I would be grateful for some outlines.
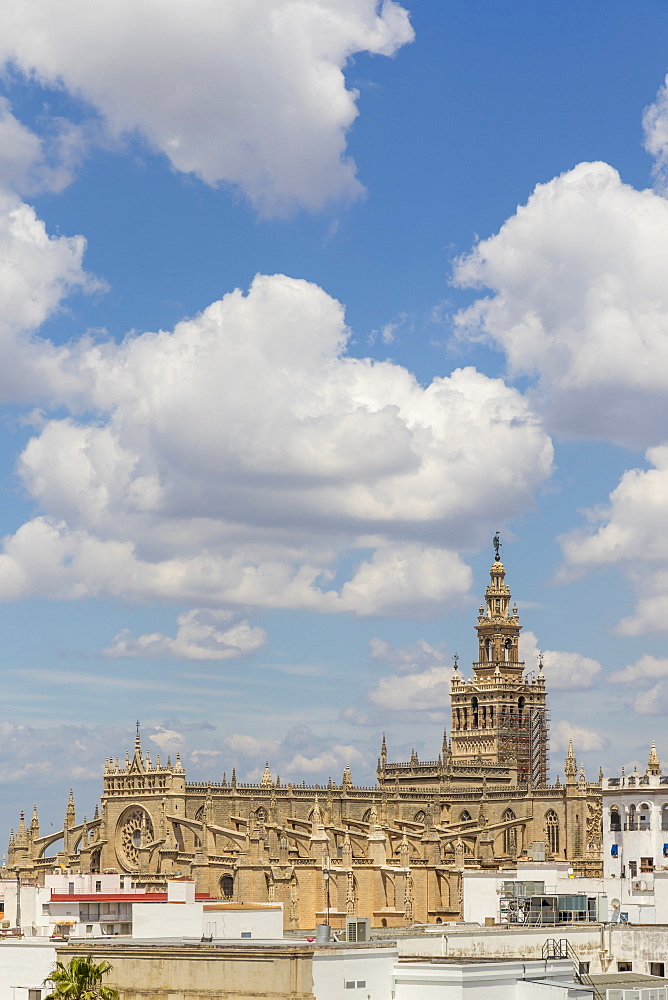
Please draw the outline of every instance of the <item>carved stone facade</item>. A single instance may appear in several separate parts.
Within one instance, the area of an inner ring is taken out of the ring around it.
[[[41,837],[36,809],[29,828],[22,814],[16,835],[11,832],[6,871],[37,879],[56,864],[84,871],[118,870],[146,888],[158,888],[177,873],[195,878],[198,890],[239,901],[282,900],[287,928],[311,928],[324,921],[341,928],[347,915],[369,916],[375,927],[461,919],[462,870],[479,867],[495,867],[523,854],[536,842],[545,843],[546,855],[567,859],[578,874],[601,873],[601,784],[579,776],[571,745],[565,763],[565,784],[547,785],[547,692],[541,666],[536,676],[527,677],[516,652],[520,625],[497,553],[477,626],[479,650],[472,677],[465,681],[457,668],[452,683],[452,740],[445,739],[437,760],[420,761],[414,751],[408,762],[391,763],[383,737],[375,787],[355,787],[347,766],[340,782],[309,786],[275,781],[267,765],[260,784],[239,783],[235,774],[219,783],[188,783],[179,755],[163,764],[142,751],[138,733],[132,757],[105,761],[101,802],[92,819],[77,822],[71,793],[62,830]],[[55,856],[51,850],[62,839],[62,847]]]

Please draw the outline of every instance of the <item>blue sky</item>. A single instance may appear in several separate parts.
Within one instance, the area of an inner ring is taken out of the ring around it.
[[[590,775],[644,760],[652,737],[660,743],[668,707],[668,548],[665,527],[668,492],[668,95],[668,11],[660,2],[375,4],[372,0],[168,1],[104,5],[36,0],[29,11],[10,0],[0,14],[0,290],[2,739],[3,825],[38,800],[46,822],[58,822],[71,784],[81,811],[92,811],[106,755],[124,755],[139,717],[152,756],[180,751],[190,777],[219,780],[224,770],[253,780],[268,762],[283,780],[337,781],[349,761],[355,781],[370,784],[383,731],[392,756],[436,756],[449,715],[448,685],[453,653],[466,665],[475,656],[474,618],[487,582],[493,532],[500,529],[509,581],[524,624],[527,664],[543,649],[552,709],[553,775],[559,773],[569,737]]]

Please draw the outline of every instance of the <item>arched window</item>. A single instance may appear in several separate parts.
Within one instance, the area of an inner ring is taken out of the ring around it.
[[[559,851],[559,820],[555,810],[549,810],[546,815],[545,831],[547,844],[551,853],[556,856]]]
[[[465,810],[461,813],[460,818],[460,823],[469,822],[470,822],[472,818],[471,815],[468,810]]]
[[[518,718],[520,722],[523,718],[523,714],[525,705],[525,698],[521,696],[518,700]]]
[[[637,830],[636,809],[635,805],[631,804],[628,809],[628,830]]]
[[[224,875],[220,881],[220,887],[223,898],[230,899],[233,897],[234,891],[234,878],[230,875]]]
[[[266,814],[266,810],[262,807],[261,807],[256,810],[255,817],[258,822],[264,822],[267,818]]]
[[[511,827],[504,830],[503,841],[503,850],[505,855],[515,856],[517,852],[517,832],[515,827]],[[516,819],[516,816],[512,809],[509,808],[503,813],[502,820],[507,821]]]
[[[479,724],[479,710],[478,705],[479,705],[477,697],[474,696],[471,701],[472,723],[472,728],[477,729]]]
[[[512,645],[512,639],[507,638],[504,643],[504,653],[505,661],[509,661],[511,659],[510,652]]]
[[[425,810],[419,810],[414,817],[414,822],[424,824],[427,818]]]
[[[492,641],[489,637],[486,641],[486,658],[488,662],[492,662],[492,650],[493,648]]]
[[[363,815],[362,820],[364,823],[368,823],[370,821],[371,817],[371,810],[370,808],[365,811]]]
[[[662,831],[668,831],[668,804],[664,804],[661,811],[661,827]]]
[[[613,806],[610,811],[610,831],[621,831],[621,818],[619,810],[617,806]],[[668,813],[667,818],[668,820]]]
[[[638,820],[638,830],[649,830],[651,826],[651,811],[649,803],[642,803],[638,808],[637,818]]]

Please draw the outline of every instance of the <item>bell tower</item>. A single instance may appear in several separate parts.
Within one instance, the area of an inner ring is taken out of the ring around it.
[[[545,784],[547,777],[548,720],[545,681],[541,660],[537,674],[525,675],[525,663],[519,660],[518,642],[521,626],[516,605],[511,606],[511,592],[505,581],[505,569],[500,557],[500,542],[498,532],[494,539],[495,558],[490,570],[490,579],[475,627],[478,635],[478,661],[473,663],[473,678],[463,679],[456,664],[451,686],[452,714],[452,763],[503,765],[517,768],[518,783]]]

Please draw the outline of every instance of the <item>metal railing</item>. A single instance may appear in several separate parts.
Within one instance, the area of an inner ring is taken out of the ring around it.
[[[559,939],[551,938],[545,941],[542,950],[542,955],[543,959],[569,959],[573,962],[574,976],[575,981],[593,990],[594,1000],[600,1000],[603,995],[594,984],[589,975],[585,972],[578,956],[568,939],[564,938]]]

